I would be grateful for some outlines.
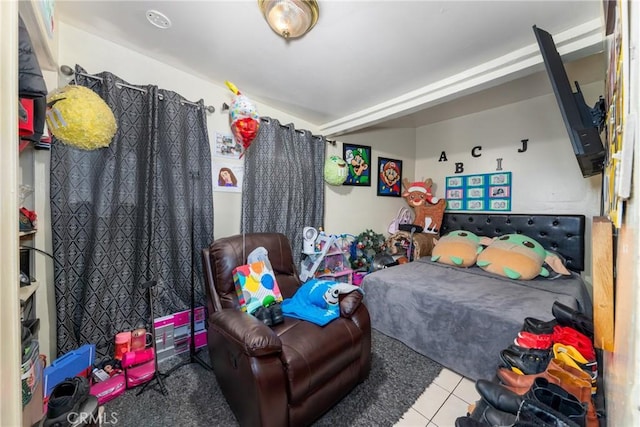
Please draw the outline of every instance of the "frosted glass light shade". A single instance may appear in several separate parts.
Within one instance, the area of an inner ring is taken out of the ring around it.
[[[274,32],[286,39],[300,37],[308,32],[316,24],[319,14],[318,3],[314,0],[258,0],[259,5],[265,19]]]

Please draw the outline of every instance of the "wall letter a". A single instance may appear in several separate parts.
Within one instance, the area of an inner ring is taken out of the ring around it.
[[[442,151],[439,159],[439,162],[445,162],[449,160],[447,159],[445,151]]]

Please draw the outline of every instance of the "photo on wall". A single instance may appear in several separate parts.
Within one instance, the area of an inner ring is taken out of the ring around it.
[[[379,157],[378,160],[377,196],[397,197],[401,197],[402,167],[402,161],[394,159]]]
[[[346,162],[348,166],[348,175],[343,185],[354,186],[371,186],[371,147],[367,146],[344,143],[343,146],[343,158]]]
[[[232,134],[226,134],[219,132],[215,132],[215,150],[213,154],[214,156],[230,158],[239,159],[242,152],[242,146],[236,142]]]
[[[243,162],[223,160],[214,158],[212,162],[213,182],[213,191],[222,192],[236,192],[240,193],[242,190],[242,186],[244,170],[244,166]]]

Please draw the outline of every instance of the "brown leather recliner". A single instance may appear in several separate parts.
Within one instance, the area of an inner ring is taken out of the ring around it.
[[[270,327],[240,309],[231,273],[235,267],[246,264],[246,256],[257,247],[266,247],[283,299],[292,297],[301,284],[294,265],[289,241],[286,236],[276,233],[253,233],[218,239],[202,252],[208,308],[208,346],[212,364],[219,385],[239,423],[244,426],[304,426],[310,424],[328,410],[368,376],[371,365],[371,331],[369,314],[362,300],[362,293],[357,291],[340,296],[340,317],[321,327],[313,323],[284,316],[284,323]]]

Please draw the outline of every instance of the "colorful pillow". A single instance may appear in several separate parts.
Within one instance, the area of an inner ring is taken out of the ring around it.
[[[571,274],[564,266],[558,256],[546,251],[539,242],[525,235],[519,234],[507,234],[493,239],[492,243],[479,254],[476,263],[479,267],[486,271],[512,279],[525,280],[530,280],[538,276],[548,277],[550,273],[542,264],[546,262],[555,272],[565,275]]]
[[[471,232],[463,230],[457,230],[451,232],[437,240],[436,244],[432,251],[431,261],[454,266],[463,267],[469,267],[475,264],[479,253],[483,250],[482,243],[484,238],[481,238]]]
[[[275,302],[281,302],[283,299],[274,275],[270,268],[267,267],[264,261],[259,261],[253,263],[236,267],[233,271],[233,278],[241,310],[252,313],[261,306],[267,306]]]

